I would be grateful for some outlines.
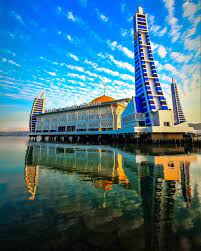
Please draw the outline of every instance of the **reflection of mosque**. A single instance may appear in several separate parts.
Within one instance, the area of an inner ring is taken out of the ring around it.
[[[35,195],[38,177],[38,165],[41,168],[50,168],[62,171],[68,173],[74,173],[78,174],[81,180],[83,179],[93,184],[97,189],[101,189],[104,191],[108,191],[112,190],[114,184],[120,184],[122,187],[129,188],[128,178],[123,167],[122,162],[123,162],[122,155],[116,150],[107,149],[103,149],[99,147],[76,146],[64,147],[62,145],[54,144],[49,144],[37,143],[31,142],[27,149],[25,164],[25,181],[30,195],[29,199],[34,199]],[[105,199],[105,192],[102,198]]]
[[[36,194],[36,188],[40,169],[44,168],[53,169],[70,174],[75,173],[78,178],[82,181],[86,181],[93,185],[95,188],[103,190],[102,203],[103,208],[107,207],[107,196],[117,184],[125,189],[129,189],[135,191],[137,196],[141,196],[142,204],[142,208],[144,215],[144,230],[146,246],[147,250],[154,249],[162,249],[168,248],[171,236],[174,213],[174,201],[180,184],[184,202],[188,208],[191,201],[190,174],[190,163],[196,160],[196,155],[167,155],[163,156],[145,155],[138,150],[135,154],[122,151],[115,148],[108,147],[92,146],[49,144],[33,142],[27,148],[25,171],[25,180],[29,194],[29,199],[34,199]],[[125,192],[125,201],[127,192]]]

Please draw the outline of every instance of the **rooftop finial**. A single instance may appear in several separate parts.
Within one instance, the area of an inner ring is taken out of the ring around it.
[[[104,95],[105,97],[106,89],[106,82],[103,83],[104,87]]]
[[[143,9],[140,5],[140,1],[138,1],[138,13],[143,14]]]
[[[138,9],[138,13],[140,14],[144,14],[143,9],[143,8],[139,6]]]

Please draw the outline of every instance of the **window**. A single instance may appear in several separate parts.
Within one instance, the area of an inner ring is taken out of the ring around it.
[[[58,132],[65,132],[65,126],[59,126],[58,128]]]
[[[145,121],[139,121],[139,126],[145,126]]]
[[[164,126],[170,126],[170,122],[164,122]]]
[[[174,169],[174,162],[170,162],[169,161],[168,166],[170,169]]]
[[[67,128],[66,128],[68,132],[75,131],[75,126],[67,126]]]
[[[154,104],[154,101],[153,100],[149,100],[149,104]]]

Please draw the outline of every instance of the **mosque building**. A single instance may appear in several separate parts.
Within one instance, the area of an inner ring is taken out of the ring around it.
[[[85,104],[57,109],[49,110],[45,111],[45,98],[44,93],[40,94],[34,101],[30,118],[30,135],[37,136],[47,135],[47,136],[73,133],[73,135],[78,134],[92,134],[92,132],[98,134],[106,133],[110,134],[129,133],[134,133],[138,132],[150,134],[157,134],[163,138],[165,133],[179,134],[192,133],[193,129],[189,127],[185,120],[181,120],[175,124],[173,111],[168,107],[165,96],[162,90],[153,57],[149,35],[147,14],[145,14],[142,8],[139,6],[134,18],[134,48],[135,70],[135,96],[121,99],[115,99],[112,97],[105,95],[105,88],[104,95],[96,98],[90,102]],[[177,107],[173,101],[173,109]],[[175,91],[171,94],[175,96]],[[181,117],[181,107],[179,111]],[[178,89],[176,94],[178,95]],[[178,100],[177,104],[180,104]]]
[[[109,96],[103,95],[96,98],[87,104],[60,109],[53,110],[42,113],[37,116],[36,132],[70,132],[93,131],[100,131],[117,130],[121,128],[121,115],[130,100],[129,98],[121,99],[117,100]]]

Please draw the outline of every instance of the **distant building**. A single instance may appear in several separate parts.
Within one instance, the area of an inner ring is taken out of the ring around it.
[[[31,132],[35,132],[36,118],[37,115],[43,113],[45,109],[45,91],[42,91],[36,99],[35,97],[33,104],[30,115],[29,126],[29,131]]]
[[[116,100],[114,98],[104,95],[102,95],[89,103],[82,105],[69,107],[60,109],[56,109],[42,113],[37,115],[37,121],[36,125],[35,132],[69,132],[92,131],[98,131],[117,130],[121,128],[121,115],[130,100],[129,98],[122,99]]]
[[[186,122],[186,121],[182,108],[180,101],[180,100],[179,96],[176,82],[175,82],[173,78],[172,80],[171,87],[172,98],[172,102],[174,115],[174,124],[179,124],[181,123]]]
[[[134,43],[135,65],[135,86],[136,96],[140,104],[137,112],[145,113],[146,119],[146,126],[150,126],[154,125],[152,115],[152,113],[156,112],[159,110],[169,110],[164,96],[161,87],[156,69],[152,52],[149,34],[148,27],[147,15],[143,11],[142,7],[138,7],[138,11],[136,13],[134,17]]]

